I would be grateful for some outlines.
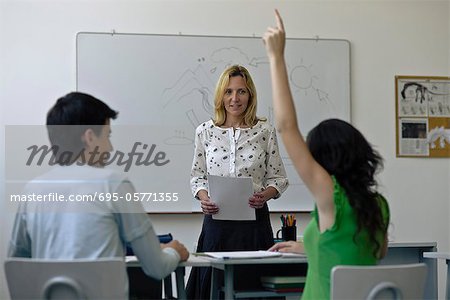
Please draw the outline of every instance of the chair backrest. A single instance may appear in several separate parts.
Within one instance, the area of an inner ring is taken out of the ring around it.
[[[423,262],[416,264],[391,265],[375,266],[335,266],[331,272],[331,299],[423,299],[426,276],[427,276],[427,267]]]
[[[10,294],[12,300],[19,299],[128,299],[128,281],[126,273],[126,268],[124,260],[119,258],[104,258],[93,260],[84,259],[70,260],[58,260],[15,258],[9,258],[5,261],[4,268]]]

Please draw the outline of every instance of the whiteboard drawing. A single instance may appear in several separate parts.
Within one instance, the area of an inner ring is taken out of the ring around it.
[[[205,116],[211,117],[214,111],[213,104],[213,84],[210,77],[200,63],[194,70],[189,69],[182,72],[173,85],[163,89],[162,95],[163,109],[170,111],[176,109],[185,112],[180,116],[187,122],[183,122],[184,126],[175,131],[175,132],[164,140],[167,145],[194,145],[193,135],[185,133],[186,126],[192,130],[196,128],[202,121]],[[203,63],[206,59],[202,57],[198,61]]]
[[[173,35],[88,33],[77,34],[77,90],[86,92],[98,97],[120,112],[119,117],[113,124],[113,143],[116,148],[129,148],[135,141],[157,146],[158,150],[165,153],[170,163],[158,168],[138,168],[127,174],[139,192],[153,192],[178,193],[179,202],[175,203],[143,203],[148,212],[192,212],[194,202],[190,189],[189,180],[196,126],[214,116],[214,92],[217,81],[222,71],[230,65],[237,64],[245,66],[252,75],[258,94],[258,116],[265,117],[273,125],[272,96],[269,62],[260,38],[250,37],[189,36]],[[350,121],[350,45],[346,40],[287,39],[286,44],[286,60],[296,103],[299,123],[305,134],[322,120],[332,117]],[[269,204],[271,211],[309,211],[313,209],[313,199],[300,179],[286,153],[283,142],[278,142],[291,185],[281,198]]]
[[[170,136],[163,140],[166,145],[191,145],[194,143],[194,139],[190,135],[186,135],[186,132],[181,130],[175,130],[173,135]]]
[[[163,89],[162,96],[163,108],[172,110],[171,104],[176,106],[178,110],[185,110],[185,117],[194,129],[200,124],[208,118],[201,118],[206,113],[207,117],[212,119],[214,112],[214,83],[203,66],[205,64],[211,64],[210,73],[214,73],[219,69],[225,69],[233,64],[238,64],[255,68],[262,64],[268,64],[268,57],[250,57],[245,51],[237,47],[225,47],[216,49],[209,55],[210,59],[208,61],[204,56],[195,60],[199,64],[193,69],[188,69],[182,72],[173,85]],[[185,145],[189,143],[193,144],[193,140],[186,137],[181,127],[172,135],[165,140],[168,145]],[[197,105],[200,101],[201,106]]]
[[[183,72],[180,76],[172,86],[164,89],[162,94],[162,98],[165,103],[164,103],[163,107],[166,107],[170,104],[174,102],[179,102],[193,93],[197,92],[202,96],[201,101],[203,108],[206,112],[210,113],[213,107],[209,101],[209,94],[213,94],[210,88],[213,84],[201,65],[199,65],[193,70],[189,69]]]
[[[249,58],[247,54],[245,53],[240,49],[236,47],[226,47],[214,50],[210,56],[212,62],[218,64],[222,64],[225,66],[223,69],[227,68],[227,67],[235,64],[246,65],[249,63]]]
[[[313,71],[314,67],[311,63],[308,67],[303,63],[303,59],[301,59],[300,65],[293,67],[289,74],[291,84],[297,88],[296,93],[302,92],[304,95],[308,95],[308,93],[314,93],[316,98],[318,101],[330,106],[328,109],[335,113],[335,109],[333,103],[329,98],[329,96],[327,92],[317,87],[317,83],[320,79]]]
[[[245,66],[253,73],[252,69],[268,64],[268,57],[253,57],[238,47],[223,47],[212,51],[208,60],[203,57],[196,59],[199,64],[193,69],[186,70],[178,77],[173,85],[164,89],[162,95],[164,103],[163,107],[166,108],[170,105],[176,105],[179,110],[186,106],[179,103],[182,102],[190,103],[186,109],[185,116],[188,120],[190,125],[195,128],[206,119],[198,117],[206,113],[210,119],[214,112],[214,105],[213,101],[214,95],[214,83],[205,70],[202,64],[211,64],[210,73],[214,73],[220,68],[221,70],[226,68],[233,64],[239,64]],[[312,101],[317,101],[324,106],[329,106],[328,110],[335,114],[334,105],[330,99],[327,92],[317,87],[317,82],[320,78],[312,73],[313,65],[306,66],[301,58],[300,64],[290,68],[289,74],[292,85],[297,88],[297,92],[302,91],[306,97],[310,92],[313,94]],[[190,140],[185,137],[177,134],[166,139],[169,145],[186,144]],[[269,104],[269,120],[271,124],[275,123],[270,116],[271,106]],[[198,102],[201,102],[203,111],[198,111]],[[288,165],[290,160],[286,157]],[[178,133],[183,131],[180,129]]]

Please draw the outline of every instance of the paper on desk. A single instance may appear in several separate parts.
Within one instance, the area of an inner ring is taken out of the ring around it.
[[[204,252],[203,254],[214,258],[223,259],[241,259],[260,258],[264,258],[277,257],[281,256],[281,253],[277,252],[267,251],[261,250],[259,251],[236,251],[214,252]]]
[[[280,252],[282,257],[285,258],[291,258],[302,257],[306,257],[306,254],[294,253],[288,253],[282,252],[282,253]]]
[[[211,199],[219,208],[219,212],[211,217],[214,219],[221,220],[256,220],[255,209],[250,207],[249,206],[248,199],[253,195],[253,185],[251,177],[225,177],[212,175],[208,175],[209,194]]]

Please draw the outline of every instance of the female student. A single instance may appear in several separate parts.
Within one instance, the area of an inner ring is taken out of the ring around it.
[[[268,206],[266,202],[273,198],[277,198],[286,190],[288,183],[282,159],[279,152],[275,129],[264,119],[256,117],[257,105],[257,98],[255,85],[247,69],[242,66],[235,65],[226,69],[221,75],[217,84],[215,94],[215,113],[214,118],[199,125],[196,131],[194,156],[191,174],[191,187],[193,195],[199,199],[204,215],[202,230],[198,241],[197,252],[216,251],[259,250],[266,249],[273,245],[273,234],[269,216]],[[209,196],[208,189],[207,174],[228,177],[252,177],[254,194],[248,199],[248,205],[255,209],[256,221],[215,220],[212,216],[218,212],[219,208]],[[201,299],[209,298],[211,270],[204,268],[194,268],[190,276],[187,287],[188,298]],[[236,275],[245,276],[244,280],[237,280],[237,287],[259,285],[259,279],[249,271],[247,276],[240,274]]]
[[[376,184],[375,175],[382,164],[382,159],[366,140],[360,132],[347,122],[335,119],[323,121],[310,132],[305,142],[298,127],[295,109],[288,81],[287,69],[284,58],[285,34],[283,23],[278,11],[275,11],[277,27],[267,29],[263,39],[270,63],[273,91],[273,102],[277,128],[285,145],[287,151],[299,175],[312,194],[315,200],[315,208],[312,214],[312,219],[304,231],[304,247],[308,257],[308,267],[306,284],[302,299],[326,299],[330,297],[330,270],[336,265],[374,265],[385,254],[387,247],[387,229],[389,221],[389,211],[387,201],[375,190]],[[285,252],[303,252],[302,245],[294,242],[287,242],[274,245],[270,250]]]

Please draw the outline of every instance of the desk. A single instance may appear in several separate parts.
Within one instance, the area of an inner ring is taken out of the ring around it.
[[[277,295],[281,296],[281,294],[268,291],[238,292],[234,291],[234,268],[238,265],[267,265],[274,264],[272,265],[289,264],[306,264],[307,260],[306,256],[301,256],[297,257],[278,257],[270,258],[248,259],[217,259],[211,260],[211,266],[213,267],[211,293],[211,299],[219,299],[219,292],[218,273],[221,269],[224,273],[224,287],[225,299],[231,299],[243,297],[268,297]]]
[[[444,259],[446,260],[447,268],[447,275],[446,282],[447,280],[446,289],[446,299],[449,299],[450,295],[450,252],[424,252],[423,254],[424,258],[439,259]]]
[[[177,299],[187,299],[186,295],[184,278],[185,276],[185,267],[213,267],[211,293],[211,299],[218,299],[220,286],[218,280],[218,272],[224,271],[225,277],[224,285],[225,299],[233,299],[234,296],[243,297],[259,297],[281,295],[268,291],[257,291],[236,293],[234,290],[234,267],[237,265],[252,265],[271,264],[275,265],[286,264],[306,264],[307,260],[306,256],[294,257],[278,257],[270,258],[248,259],[217,259],[206,257],[195,256],[191,254],[188,260],[184,262],[181,262],[175,271],[177,294]],[[167,298],[172,298],[172,291],[171,276],[169,275],[164,280],[164,290]],[[135,256],[127,256],[126,261],[127,263],[127,267],[140,267],[139,262]]]
[[[212,265],[211,260],[203,257],[198,257],[191,254],[188,260],[184,262],[181,262],[175,271],[176,277],[176,283],[177,293],[178,299],[187,299],[185,287],[184,276],[185,278],[185,267],[208,267]]]
[[[253,259],[220,260],[203,257],[198,257],[191,255],[188,261],[180,263],[178,267],[175,271],[176,277],[176,286],[179,299],[186,299],[185,285],[184,281],[185,271],[185,267],[213,267],[213,274],[211,292],[211,299],[218,299],[219,293],[218,272],[224,272],[224,285],[225,299],[232,299],[236,296],[241,297],[262,297],[274,294],[268,291],[263,291],[244,293],[245,292],[236,293],[234,289],[234,267],[238,265],[273,264],[307,264],[307,257],[293,257],[285,258],[279,257],[273,258]],[[385,258],[380,261],[380,265],[397,264],[405,264],[423,262],[428,266],[427,277],[424,295],[424,299],[437,299],[437,263],[435,259],[430,256],[424,257],[424,252],[436,252],[436,242],[411,243],[393,242],[388,245],[388,252]],[[171,277],[169,276],[164,280],[166,295],[172,295],[171,286]],[[140,266],[137,260],[131,261],[127,260],[127,267]],[[438,255],[434,253],[430,255]],[[166,287],[170,287],[170,291]]]
[[[436,252],[437,242],[404,243],[402,242],[391,242],[388,246],[388,251],[386,256],[380,261],[380,265],[407,264],[424,262],[427,266],[427,276],[424,294],[424,299],[437,299],[437,264],[434,259],[424,258],[423,252]],[[255,264],[260,264],[307,263],[307,257],[302,258],[270,258],[260,259],[238,260],[212,261],[211,265],[213,268],[212,290],[211,299],[217,299],[218,295],[218,284],[214,277],[219,270],[223,270],[225,279],[224,283],[225,299],[234,299],[234,296],[243,297],[259,296],[258,297],[268,296],[268,294],[258,293],[236,293],[233,286],[234,266],[238,265]]]

